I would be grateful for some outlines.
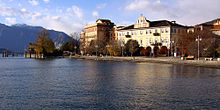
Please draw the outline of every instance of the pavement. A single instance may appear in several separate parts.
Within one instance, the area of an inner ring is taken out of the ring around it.
[[[90,60],[108,61],[121,61],[138,62],[136,63],[140,62],[155,63],[175,64],[180,64],[196,66],[211,67],[220,68],[220,61],[215,60],[213,61],[207,61],[203,59],[204,60],[181,60],[181,58],[179,57],[138,57],[140,56],[136,57],[121,57],[105,56],[101,57],[93,56],[72,56],[71,58],[83,59]]]

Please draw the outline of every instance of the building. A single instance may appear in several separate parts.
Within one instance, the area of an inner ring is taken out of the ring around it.
[[[178,24],[174,21],[161,20],[159,21],[151,21],[147,20],[144,16],[140,16],[137,21],[136,24],[128,26],[118,30],[117,32],[118,34],[118,40],[123,43],[127,43],[127,41],[131,39],[135,40],[139,43],[140,47],[148,48],[152,48],[151,49],[153,53],[154,44],[161,44],[161,48],[163,46],[167,48],[167,49],[171,49],[171,44],[172,46],[172,47],[176,45],[177,39],[178,41],[179,36],[187,34],[186,33],[186,27]],[[177,52],[177,49],[176,50]]]
[[[80,52],[82,55],[86,53],[85,39],[85,32],[83,30],[80,34]]]
[[[91,41],[94,40],[104,40],[102,39],[108,40],[115,39],[114,29],[115,25],[110,20],[106,19],[98,19],[96,22],[96,23],[89,25],[85,26],[85,30],[81,35],[81,39],[85,40],[84,41],[82,45],[86,46],[87,47],[89,46]]]
[[[220,19],[217,19],[207,22],[199,24],[194,27],[195,29],[195,31],[200,31],[209,30],[213,32],[214,34],[219,35],[220,35]]]

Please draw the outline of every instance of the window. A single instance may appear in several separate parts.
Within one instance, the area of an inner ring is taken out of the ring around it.
[[[158,33],[158,31],[159,30],[155,29],[155,33]]]
[[[174,29],[174,33],[176,33],[176,29]]]
[[[168,43],[168,38],[165,38],[165,43]]]
[[[133,31],[132,33],[131,31],[131,35],[134,35]]]
[[[159,42],[158,41],[158,39],[155,39],[155,43]]]
[[[161,38],[161,42],[163,43],[164,42],[164,38]]]
[[[149,43],[152,44],[152,39],[151,37]]]
[[[141,36],[143,33],[141,30],[140,32]]]
[[[161,32],[164,33],[164,29],[161,29]]]
[[[142,46],[142,40],[141,38],[140,43]]]
[[[129,32],[127,32],[127,35],[129,35]]]
[[[168,29],[165,29],[166,33],[168,33]]]
[[[152,32],[153,31],[149,30],[149,33],[152,34]]]
[[[180,33],[180,29],[178,29],[178,33]]]
[[[146,34],[148,34],[148,30],[146,30]]]
[[[146,38],[146,44],[148,44],[148,38]]]

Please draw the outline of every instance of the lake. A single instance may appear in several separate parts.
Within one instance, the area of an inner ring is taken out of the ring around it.
[[[0,58],[0,109],[50,109],[111,109],[111,110],[118,109],[220,109],[220,68],[212,68],[198,67],[183,65],[164,64],[156,63],[142,63],[120,62],[100,61],[82,60],[70,59],[66,58],[60,59],[46,59],[44,60],[28,59],[20,57],[9,58]]]

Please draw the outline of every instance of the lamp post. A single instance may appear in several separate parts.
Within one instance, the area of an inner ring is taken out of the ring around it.
[[[86,57],[86,46],[84,46],[84,53]]]
[[[171,41],[171,48],[170,46],[171,52],[171,56],[173,56],[173,50],[172,45],[174,42],[175,41]]]
[[[77,46],[74,46],[75,52],[75,56],[77,52],[77,50],[76,52]]]
[[[107,45],[106,44],[107,53],[106,54],[106,58],[108,54],[108,48],[111,46]]]
[[[96,51],[96,58],[97,56],[97,51],[98,45],[95,45]]]
[[[123,51],[124,48],[124,44],[122,42],[121,46],[122,48],[122,56],[124,56]]]
[[[197,36],[196,40],[198,43],[198,60],[201,60],[199,59],[200,55],[200,50],[199,45],[200,47],[200,41],[203,39],[199,37],[201,36],[198,35],[198,38]]]

